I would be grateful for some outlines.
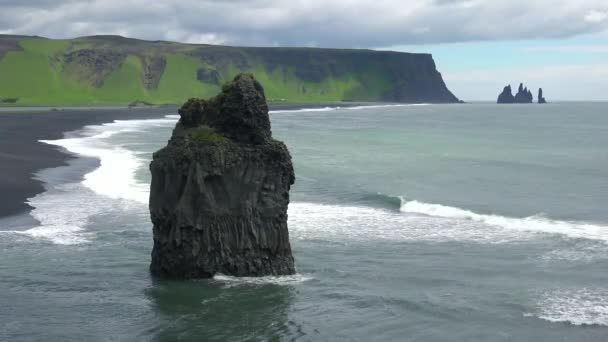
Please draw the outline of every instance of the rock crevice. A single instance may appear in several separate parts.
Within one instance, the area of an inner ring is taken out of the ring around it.
[[[155,153],[150,167],[152,175],[150,208],[153,225],[154,245],[150,270],[154,275],[171,278],[206,278],[218,273],[239,276],[285,275],[295,273],[287,226],[287,208],[289,201],[289,190],[295,179],[291,158],[287,148],[283,143],[272,138],[267,106],[262,86],[250,75],[241,74],[223,88],[219,95],[209,100],[191,99],[179,110],[180,119],[167,146]]]

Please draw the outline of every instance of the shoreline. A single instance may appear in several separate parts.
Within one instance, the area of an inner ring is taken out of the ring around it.
[[[85,111],[124,110],[138,111],[155,110],[170,110],[177,111],[181,105],[174,104],[141,106],[88,106],[4,106],[0,104],[0,115],[12,112],[56,112]],[[310,109],[328,107],[338,107],[345,108],[357,106],[395,105],[414,105],[419,103],[383,102],[351,101],[333,102],[329,101],[327,102],[314,102],[310,103],[304,102],[268,102],[268,106],[271,111],[276,110]]]
[[[76,131],[90,125],[98,125],[119,120],[158,118],[169,114],[173,114],[174,110],[167,108],[156,108],[143,110],[123,109],[91,109],[56,111],[51,110],[11,111],[1,111],[0,116],[0,173],[2,177],[0,181],[0,218],[14,217],[28,212],[33,208],[25,202],[30,198],[45,191],[44,183],[40,180],[36,179],[35,174],[41,170],[68,165],[69,161],[78,158],[72,154],[63,150],[59,147],[40,142],[40,140],[53,140],[62,139],[66,133]]]
[[[43,143],[39,140],[55,140],[64,138],[66,133],[80,130],[89,125],[99,125],[117,120],[129,120],[161,118],[167,115],[177,114],[178,107],[163,106],[144,108],[112,107],[60,108],[53,107],[39,108],[0,108],[0,172],[3,176],[0,180],[0,219],[5,220],[12,217],[20,217],[33,209],[26,201],[46,190],[43,181],[36,178],[36,173],[42,170],[65,166],[72,160],[81,157],[64,150],[60,147]],[[268,108],[272,111],[288,111],[304,109],[317,109],[329,107],[345,108],[363,106],[394,105],[394,103],[370,102],[347,102],[345,103],[323,103],[281,104],[271,103]]]

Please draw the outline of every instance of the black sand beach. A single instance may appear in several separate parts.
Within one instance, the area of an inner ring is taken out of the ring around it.
[[[10,216],[28,211],[32,208],[26,204],[26,200],[43,191],[43,183],[33,178],[34,173],[42,169],[57,167],[65,164],[72,156],[57,147],[39,142],[39,140],[50,140],[61,139],[65,132],[75,131],[85,126],[106,123],[116,120],[155,118],[170,114],[177,114],[177,107],[170,106],[157,108],[69,108],[57,110],[49,108],[0,108],[0,176],[0,218]],[[317,108],[338,106],[347,107],[373,104],[362,102],[344,102],[340,103],[331,102],[311,104],[283,103],[270,103],[270,110],[291,110],[305,108]],[[377,105],[383,103],[373,103]]]
[[[88,109],[40,110],[9,109],[5,108],[0,111],[0,217],[15,215],[30,209],[25,201],[45,189],[39,180],[33,179],[33,174],[39,170],[64,165],[72,156],[61,151],[58,147],[49,145],[39,142],[39,140],[51,140],[63,138],[64,132],[77,130],[85,126],[105,123],[120,119],[139,119],[161,117],[168,114],[176,114],[176,108],[100,109],[92,108]]]

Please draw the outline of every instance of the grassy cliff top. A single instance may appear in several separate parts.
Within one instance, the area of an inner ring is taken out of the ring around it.
[[[354,101],[426,102],[455,102],[456,98],[448,90],[436,69],[431,55],[383,51],[343,49],[238,47],[141,40],[116,36],[94,36],[71,39],[52,39],[14,35],[0,35],[0,106],[101,106],[137,104],[180,104],[190,97],[209,97],[219,92],[222,84],[242,72],[253,73],[265,88],[269,102],[296,102],[300,103]]]

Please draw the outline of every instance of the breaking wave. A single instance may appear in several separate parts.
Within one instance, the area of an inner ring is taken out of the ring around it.
[[[414,200],[407,200],[403,197],[380,194],[367,194],[358,202],[362,205],[332,205],[312,203],[291,203],[289,207],[290,230],[295,238],[306,239],[326,238],[333,240],[348,238],[362,241],[368,239],[383,239],[397,241],[466,241],[482,243],[502,243],[524,241],[549,235],[554,235],[572,238],[608,242],[608,227],[591,223],[554,220],[541,215],[519,218],[488,214],[480,214],[469,210],[437,204],[426,203]]]
[[[410,201],[401,198],[400,212],[426,215],[436,217],[470,221],[482,223],[491,226],[501,227],[512,231],[533,232],[538,233],[561,234],[573,238],[600,240],[608,242],[608,226],[601,225],[583,222],[578,222],[554,220],[539,214],[532,216],[521,218],[508,217],[490,214],[480,214],[464,209],[436,204],[426,203],[414,200]]]
[[[523,316],[530,317],[535,317],[552,322],[563,322],[575,325],[587,325],[608,326],[608,293],[607,289],[587,288],[573,290],[563,289],[548,291],[541,294],[537,304],[537,312],[533,313],[527,313]]]
[[[289,205],[289,219],[294,236],[301,239],[337,236],[360,239],[379,238],[395,240],[427,240],[436,241],[457,240],[493,243],[527,240],[539,235],[556,234],[572,238],[598,240],[608,243],[608,226],[584,222],[558,221],[539,215],[520,218],[478,213],[465,209],[380,194],[365,194],[351,205],[336,205],[296,202]],[[64,185],[30,199],[30,204],[35,208],[31,214],[42,224],[26,232],[31,236],[63,244],[81,243],[86,241],[86,234],[83,230],[88,217],[118,203],[114,200],[130,201],[143,205],[147,204],[149,195],[149,183],[137,180],[137,173],[150,160],[150,153],[136,148],[129,149],[116,141],[115,136],[122,133],[143,132],[154,127],[172,127],[178,119],[178,115],[168,115],[164,118],[143,120],[118,120],[107,124],[85,127],[78,136],[72,135],[64,139],[42,142],[62,147],[73,154],[99,159],[99,167],[85,175],[83,181]],[[57,208],[62,206],[62,202],[81,208],[79,213],[60,212]],[[375,106],[348,107],[348,109],[368,108]],[[377,107],[409,105],[382,105]],[[326,110],[322,108],[304,110]]]
[[[270,113],[273,114],[286,113],[309,112],[323,112],[339,110],[356,110],[367,109],[382,108],[397,107],[420,106],[426,106],[431,104],[423,103],[418,104],[397,104],[375,105],[347,106],[329,106],[317,108],[302,108],[298,109],[276,110],[271,110]]]
[[[39,222],[38,226],[22,231],[4,231],[3,235],[9,234],[48,241],[55,244],[68,245],[87,243],[92,234],[84,229],[92,216],[105,213],[110,210],[123,208],[128,205],[124,201],[147,205],[150,185],[137,181],[136,172],[149,161],[149,156],[129,149],[108,139],[119,134],[134,132],[141,132],[152,127],[168,127],[173,126],[177,118],[173,116],[166,116],[165,118],[140,120],[118,120],[107,124],[86,126],[78,133],[68,133],[65,139],[51,140],[42,140],[43,143],[58,146],[75,155],[98,159],[99,166],[84,175],[84,180],[59,184],[50,184],[46,181],[46,191],[29,199],[28,203],[34,208],[29,214]],[[54,170],[49,168],[38,173],[38,178],[45,181],[45,171]]]

